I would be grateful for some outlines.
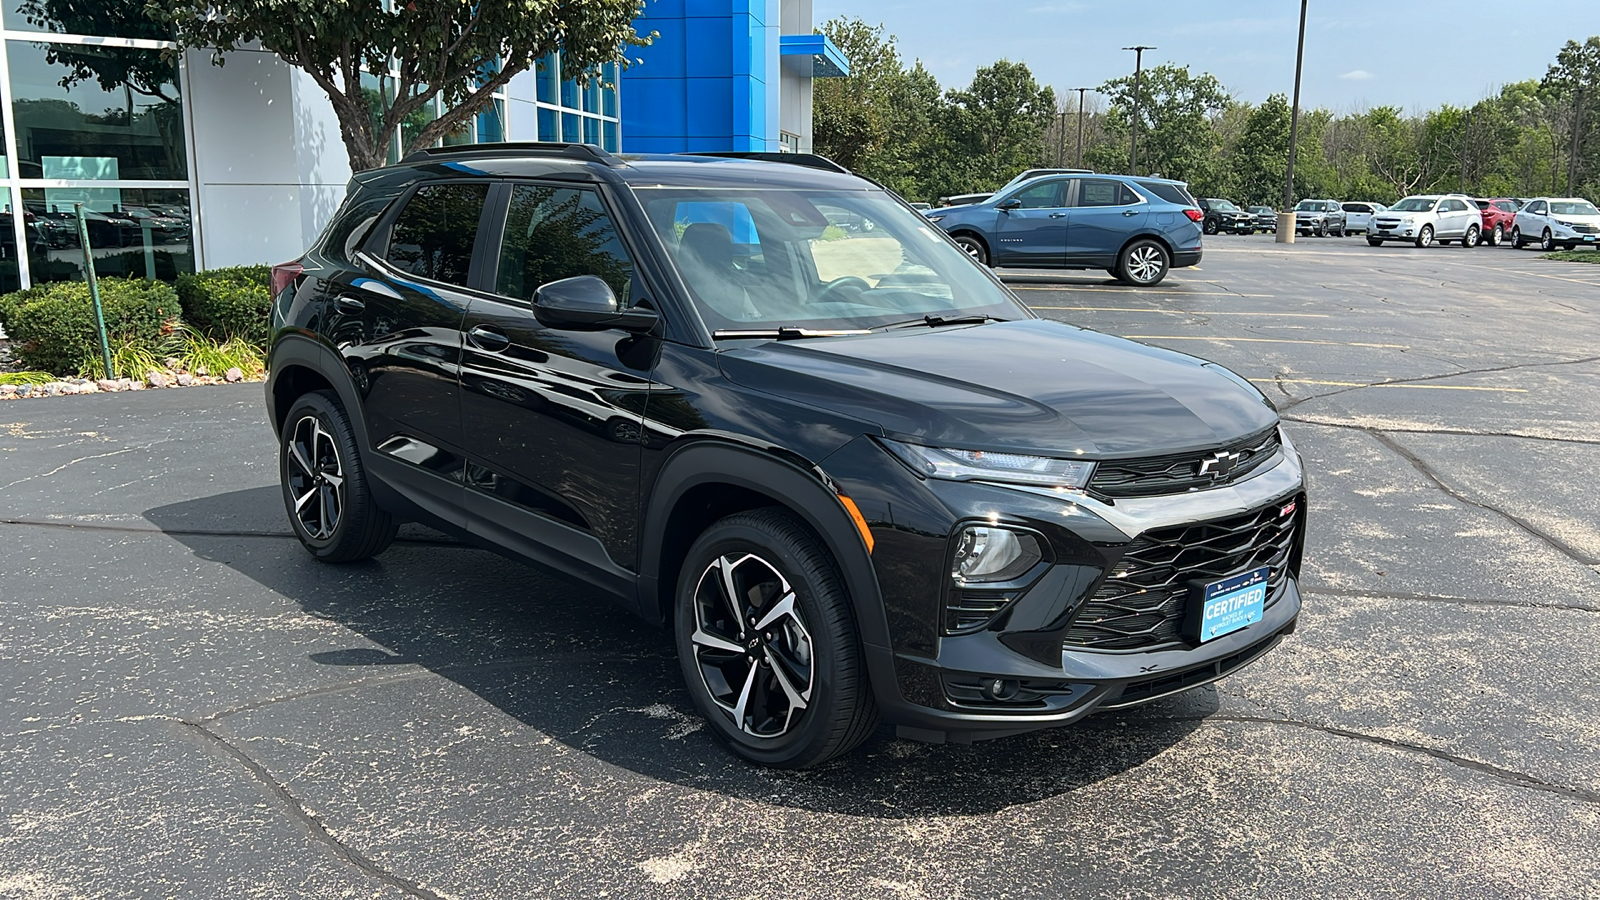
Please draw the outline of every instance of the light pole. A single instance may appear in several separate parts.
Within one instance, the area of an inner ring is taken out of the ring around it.
[[[1083,134],[1084,100],[1085,93],[1093,88],[1080,87],[1068,90],[1076,90],[1080,95],[1077,126],[1077,148],[1076,167],[1081,168],[1083,163]]]
[[[1283,210],[1279,212],[1275,237],[1277,243],[1295,243],[1295,222],[1293,208],[1293,176],[1297,150],[1297,134],[1306,18],[1308,0],[1302,0],[1299,26],[1293,99]]]
[[[1138,45],[1131,47],[1124,47],[1123,50],[1136,52],[1136,67],[1134,75],[1132,118],[1131,129],[1132,134],[1130,152],[1129,175],[1137,175],[1137,151],[1139,116],[1142,61],[1142,53],[1146,50],[1158,49],[1152,46]]]

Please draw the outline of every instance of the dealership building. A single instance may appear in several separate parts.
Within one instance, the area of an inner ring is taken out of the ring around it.
[[[190,52],[176,65],[167,62],[151,23],[84,14],[82,4],[61,3],[71,14],[51,19],[49,0],[0,0],[0,154],[5,196],[0,245],[0,293],[45,281],[81,279],[83,254],[73,215],[74,203],[85,203],[97,274],[169,278],[194,269],[283,261],[302,254],[340,203],[351,173],[334,112],[311,78],[262,51],[233,51],[218,68],[206,52]],[[811,0],[650,0],[635,29],[659,34],[651,46],[628,52],[638,63],[625,71],[609,68],[588,84],[560,80],[555,56],[513,79],[474,123],[447,142],[546,141],[586,142],[615,152],[810,151],[812,79],[847,75],[848,65],[832,42],[812,31]],[[393,158],[410,150],[407,140],[428,120],[423,114],[397,129]],[[363,82],[375,92],[384,89],[384,73],[365,73]]]

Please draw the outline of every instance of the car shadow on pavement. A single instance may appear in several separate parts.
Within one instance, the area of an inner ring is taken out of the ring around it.
[[[695,789],[815,811],[889,818],[983,814],[1072,792],[1132,770],[1181,740],[1217,707],[1214,691],[1205,688],[1126,712],[1103,714],[1073,726],[969,745],[930,745],[897,740],[886,727],[852,755],[803,773],[764,769],[741,761],[711,736],[692,707],[669,635],[620,610],[595,590],[413,527],[380,558],[336,567],[314,561],[293,539],[208,532],[203,526],[245,510],[282,509],[277,488],[258,488],[181,502],[145,511],[145,517],[205,560],[233,569],[316,616],[339,623],[366,640],[370,646],[330,647],[307,654],[318,665],[350,669],[350,682],[393,673],[396,666],[420,666],[466,689],[529,727],[614,766]],[[373,704],[374,718],[390,714],[383,704]],[[394,740],[418,740],[393,728]]]

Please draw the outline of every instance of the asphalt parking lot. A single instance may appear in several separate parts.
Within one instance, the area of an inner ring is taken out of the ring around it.
[[[1158,290],[1131,290],[1094,273],[1005,275],[1042,315],[1225,362],[1276,400],[1308,465],[1312,514],[1300,631],[1262,661],[1214,686],[1061,730],[964,747],[875,739],[855,755],[821,770],[788,774],[749,767],[720,748],[693,717],[667,637],[621,616],[595,594],[416,528],[378,561],[335,569],[312,562],[289,536],[276,486],[273,446],[257,385],[18,401],[0,405],[0,897],[843,897],[1579,897],[1600,890],[1600,494],[1600,267],[1544,261],[1506,248],[1370,248],[1360,240],[1214,236],[1200,268],[1176,271]]]

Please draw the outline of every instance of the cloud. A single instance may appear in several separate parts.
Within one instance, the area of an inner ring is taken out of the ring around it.
[[[1337,76],[1343,80],[1361,81],[1373,79],[1375,76],[1368,71],[1358,69]]]

